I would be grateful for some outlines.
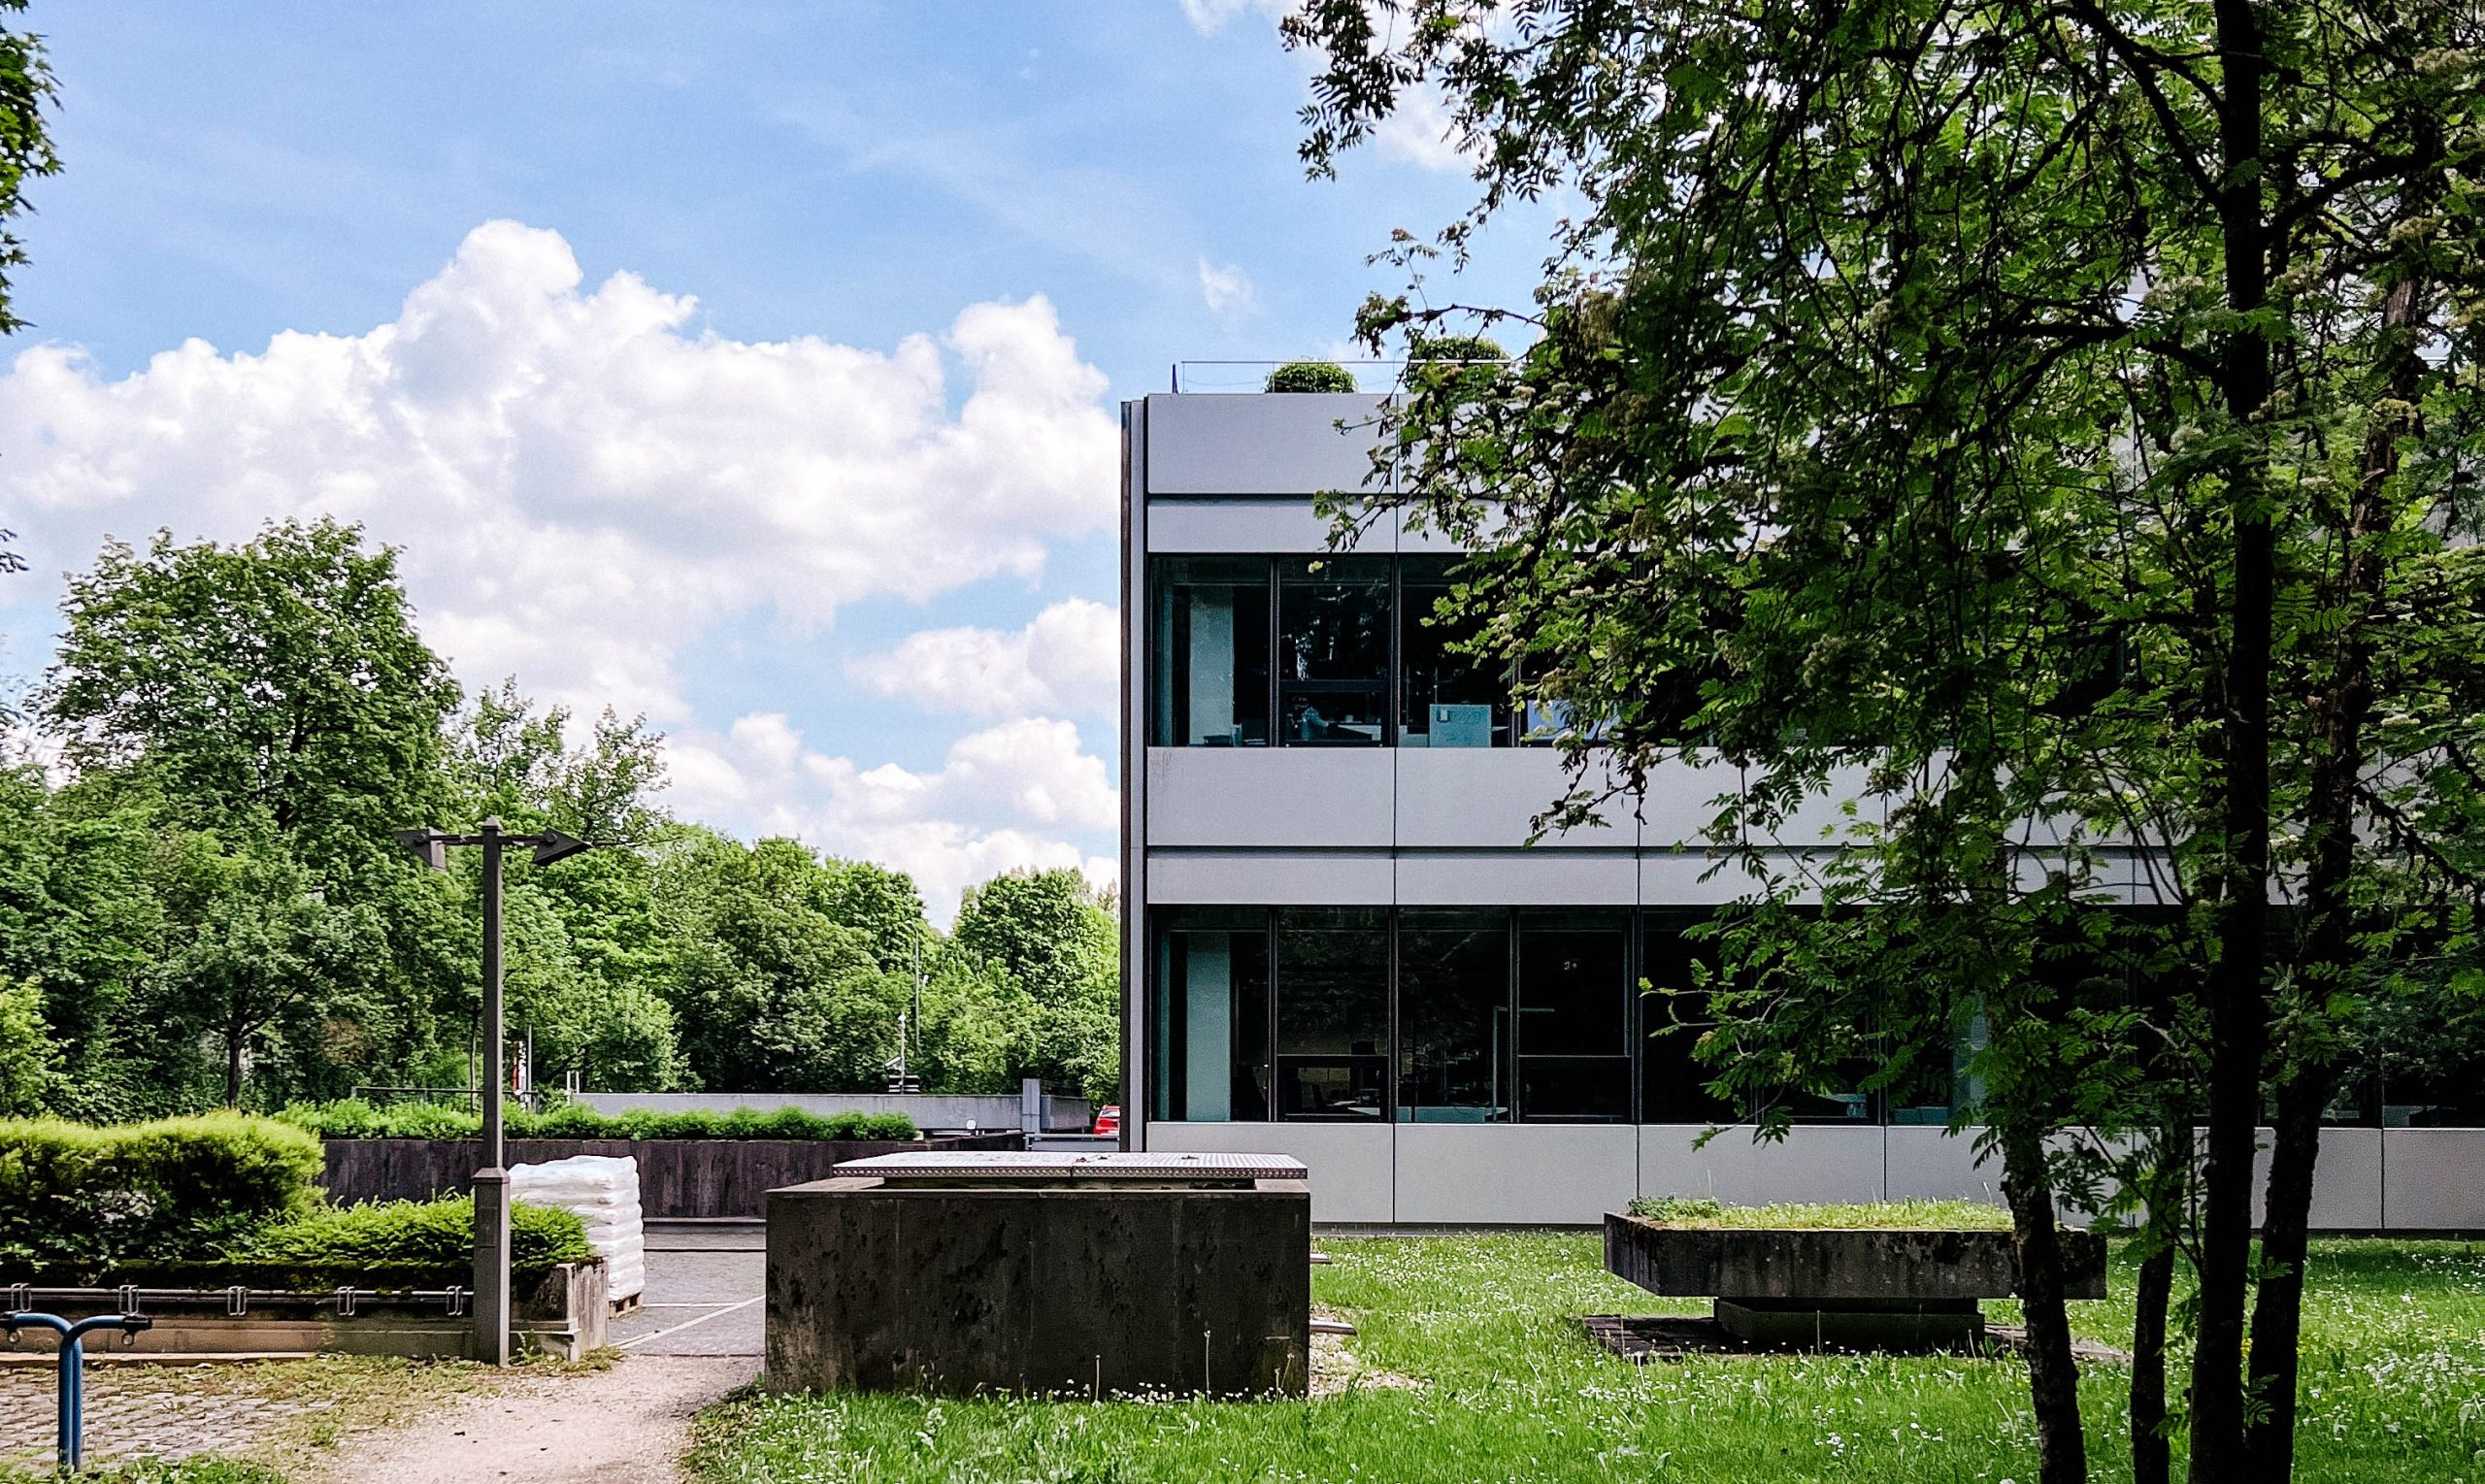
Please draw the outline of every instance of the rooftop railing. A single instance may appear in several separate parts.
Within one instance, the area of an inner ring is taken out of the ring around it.
[[[1326,357],[1310,356],[1285,360],[1181,360],[1172,364],[1171,390],[1176,393],[1258,393],[1264,391],[1270,375],[1279,367],[1305,361],[1340,366],[1352,376],[1358,392],[1384,394],[1398,390],[1405,360],[1333,360]]]

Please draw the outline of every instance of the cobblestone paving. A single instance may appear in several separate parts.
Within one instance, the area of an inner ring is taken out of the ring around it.
[[[84,1385],[84,1454],[89,1465],[148,1459],[180,1459],[202,1453],[233,1454],[248,1451],[287,1421],[332,1406],[325,1400],[275,1400],[243,1392],[208,1395],[187,1394],[178,1389],[183,1370],[147,1368],[141,1371],[90,1366]],[[46,1366],[0,1369],[0,1467],[48,1468],[56,1453],[56,1370]]]

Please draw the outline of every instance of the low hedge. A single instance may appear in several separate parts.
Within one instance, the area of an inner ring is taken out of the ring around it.
[[[608,1116],[582,1105],[571,1104],[538,1112],[510,1108],[505,1129],[510,1138],[651,1139],[678,1138],[746,1138],[838,1140],[906,1140],[920,1137],[915,1123],[905,1113],[842,1112],[822,1117],[792,1108],[766,1111],[741,1107],[730,1112],[632,1110]],[[359,1100],[286,1106],[277,1117],[324,1138],[410,1138],[457,1139],[480,1137],[480,1115],[475,1109],[451,1105],[401,1104],[378,1106]]]
[[[322,1270],[384,1269],[470,1270],[474,1246],[474,1201],[470,1195],[426,1201],[398,1201],[316,1208],[267,1227],[233,1244],[224,1255],[229,1262],[267,1267]],[[595,1256],[580,1217],[564,1209],[516,1201],[511,1207],[513,1265],[520,1270],[543,1270],[560,1263],[591,1261]]]
[[[274,1119],[218,1113],[100,1128],[51,1118],[0,1121],[0,1268],[61,1275],[97,1273],[136,1264],[180,1260],[221,1250],[255,1231],[312,1210],[324,1158],[318,1141],[299,1128]]]
[[[1272,393],[1351,393],[1358,389],[1352,373],[1337,363],[1320,361],[1294,361],[1278,366],[1265,379],[1264,389]]]

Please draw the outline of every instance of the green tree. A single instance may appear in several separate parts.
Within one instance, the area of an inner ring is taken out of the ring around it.
[[[882,972],[912,975],[923,959],[932,933],[919,891],[909,874],[871,862],[835,860],[826,862],[820,907],[832,919],[863,936]]]
[[[55,86],[38,36],[11,25],[0,25],[0,334],[14,332],[25,323],[13,313],[11,275],[28,261],[23,245],[8,224],[28,210],[22,193],[28,180],[56,174],[61,166],[51,143],[45,112],[55,100]],[[24,11],[28,0],[0,0],[0,18]]]
[[[429,815],[439,800],[444,723],[457,705],[457,687],[415,631],[392,549],[365,550],[359,528],[324,521],[273,522],[243,545],[179,544],[161,532],[143,555],[122,542],[108,542],[91,572],[71,578],[58,655],[39,697],[43,717],[81,773],[145,763],[159,779],[167,806],[183,823],[210,830],[263,823],[330,883],[389,848],[389,832]]]
[[[1758,1070],[1815,1077],[1855,1042],[1814,970],[1897,945],[2003,1016],[1984,1055],[1994,1122],[2146,1121],[2196,1070],[2206,1111],[2190,1403],[2192,1478],[2284,1477],[2290,1468],[2303,1225],[2321,1103],[2369,975],[2346,971],[2357,954],[2459,951],[2473,923],[2442,905],[2412,932],[2374,931],[2382,904],[2444,904],[2472,857],[2475,714],[2449,656],[2478,611],[2475,572],[2455,539],[2472,518],[2480,262],[2475,86],[2485,29],[2474,7],[2103,3],[1843,7],[1309,0],[1285,29],[1323,53],[1304,153],[1321,173],[1417,86],[1442,89],[1480,183],[1474,211],[1399,260],[1460,252],[1508,201],[1577,190],[1528,320],[1540,338],[1506,376],[1474,382],[1412,375],[1384,447],[1415,514],[1485,547],[1460,599],[1492,654],[1526,658],[1526,696],[1597,721],[1565,739],[1574,767],[1598,751],[1630,788],[1669,758],[1724,757],[1753,781],[1719,820],[1720,837],[1784,847],[1730,939],[1715,1052],[1768,1051]],[[2130,957],[2169,997],[2139,1035],[2071,985],[2045,991],[2048,938],[2109,959],[2095,924],[2098,846],[2140,838],[2170,913]],[[2066,1331],[2032,1304],[2032,1380],[2046,1481],[2087,1473]],[[1888,819],[1816,866],[1807,841],[1774,840],[1795,800],[1839,789],[1883,803]],[[2281,1108],[2246,1392],[2254,1136],[2274,1059]],[[1368,306],[1362,330],[1421,340],[1461,311],[1401,298]],[[2273,872],[2304,882],[2303,930],[2270,919]],[[1853,914],[1783,910],[1820,874]],[[1937,1024],[1938,997],[1893,983],[1901,1022]],[[2163,1435],[2134,1434],[2137,1475],[2166,1476]],[[1574,820],[1600,801],[1586,787],[1550,817]]]
[[[1107,901],[1074,869],[1010,872],[968,891],[951,933],[957,950],[997,970],[1025,994],[1037,1012],[1027,1072],[1060,1085],[1077,1086],[1090,1100],[1110,1101],[1120,1089],[1118,926]]]
[[[0,1117],[28,1117],[46,1110],[59,1079],[59,1055],[42,1012],[43,997],[37,983],[31,979],[13,985],[0,985]]]

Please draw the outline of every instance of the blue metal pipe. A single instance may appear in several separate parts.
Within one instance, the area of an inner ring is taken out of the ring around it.
[[[77,1472],[83,1465],[83,1340],[85,1335],[111,1329],[130,1336],[152,1327],[151,1317],[136,1314],[98,1315],[76,1321],[46,1313],[14,1312],[0,1318],[0,1325],[14,1341],[17,1329],[31,1325],[59,1335],[57,1417],[58,1421],[57,1460],[61,1473]]]

